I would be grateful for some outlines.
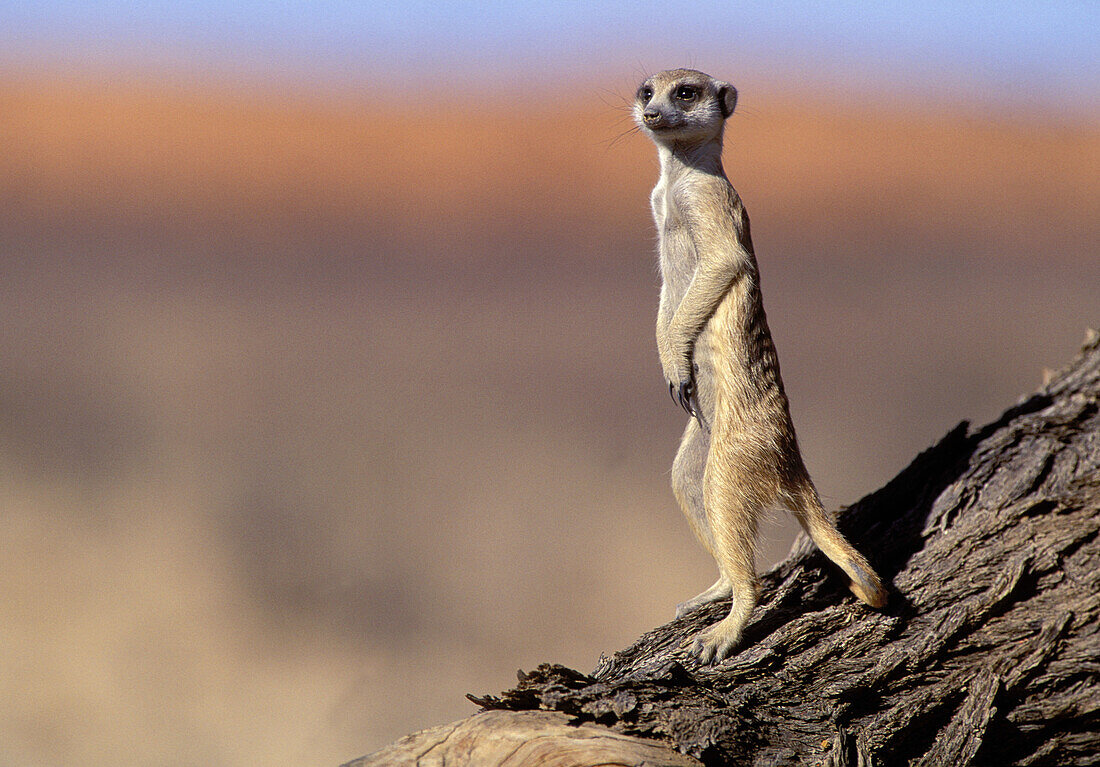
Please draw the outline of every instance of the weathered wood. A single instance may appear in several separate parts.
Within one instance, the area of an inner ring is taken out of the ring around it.
[[[523,765],[539,765],[543,767],[630,767],[644,764],[653,767],[702,767],[698,760],[674,751],[666,743],[625,735],[603,726],[588,724],[573,724],[570,716],[556,712],[532,711],[486,711],[455,723],[425,730],[408,736],[375,753],[349,763],[343,767],[387,767],[406,764],[421,767],[443,767],[447,765],[498,765],[502,767],[519,767]]]
[[[957,427],[881,489],[841,514],[840,528],[892,584],[892,599],[883,612],[868,610],[847,593],[842,575],[805,539],[798,540],[789,557],[764,576],[761,599],[737,653],[718,666],[700,667],[686,650],[695,632],[726,614],[728,603],[711,604],[642,636],[633,646],[600,661],[591,676],[550,664],[522,676],[517,687],[500,695],[470,698],[489,710],[557,712],[574,724],[578,739],[588,738],[588,725],[628,736],[658,739],[708,765],[1064,765],[1100,765],[1100,338],[1093,332],[1078,358],[1038,391],[983,428]],[[551,750],[528,762],[517,752],[500,760],[486,752],[451,749],[446,763],[486,765],[547,764]],[[625,750],[563,764],[642,764],[637,753]],[[460,723],[464,737],[479,741],[480,714]],[[490,741],[503,737],[500,723],[480,734]],[[413,763],[415,759],[353,762],[357,765]]]

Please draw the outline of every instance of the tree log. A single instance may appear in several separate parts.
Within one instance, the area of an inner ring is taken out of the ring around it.
[[[884,611],[871,611],[848,594],[843,575],[802,535],[788,557],[762,577],[761,598],[736,654],[717,666],[699,666],[687,651],[696,632],[725,615],[729,601],[708,605],[643,635],[633,646],[600,661],[590,676],[558,665],[542,665],[500,696],[467,697],[489,712],[408,738],[348,766],[412,764],[579,765],[808,765],[867,767],[874,765],[1100,765],[1100,337],[1092,331],[1077,359],[1036,392],[981,429],[960,424],[882,488],[840,514],[840,528],[892,586],[891,600]]]

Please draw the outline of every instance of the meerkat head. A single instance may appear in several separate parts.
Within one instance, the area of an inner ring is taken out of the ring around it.
[[[686,69],[675,69],[660,72],[646,79],[637,89],[634,107],[635,123],[657,143],[701,143],[720,137],[725,119],[733,113],[737,99],[737,92],[730,84],[717,80],[702,72]]]

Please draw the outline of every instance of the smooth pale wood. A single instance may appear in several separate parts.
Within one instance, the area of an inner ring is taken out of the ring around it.
[[[672,750],[668,745],[652,740],[624,735],[608,728],[593,724],[569,725],[570,717],[556,712],[486,711],[457,722],[425,730],[405,737],[379,751],[348,763],[345,767],[398,767],[403,764],[421,767],[442,767],[446,765],[467,765],[481,767],[661,767],[701,767],[701,762]]]

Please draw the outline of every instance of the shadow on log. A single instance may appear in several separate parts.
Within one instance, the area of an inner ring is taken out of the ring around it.
[[[802,536],[788,557],[763,577],[761,597],[738,651],[718,666],[700,667],[686,650],[695,632],[726,615],[728,602],[713,603],[648,633],[634,645],[601,661],[590,676],[552,664],[520,676],[518,687],[501,694],[469,698],[486,710],[460,722],[409,736],[346,767],[410,764],[537,765],[881,765],[1098,765],[1100,759],[1100,337],[1092,332],[1079,356],[1040,390],[979,430],[960,424],[885,486],[840,514],[840,528],[892,584],[891,601],[881,613],[864,607],[848,594],[843,576]]]

